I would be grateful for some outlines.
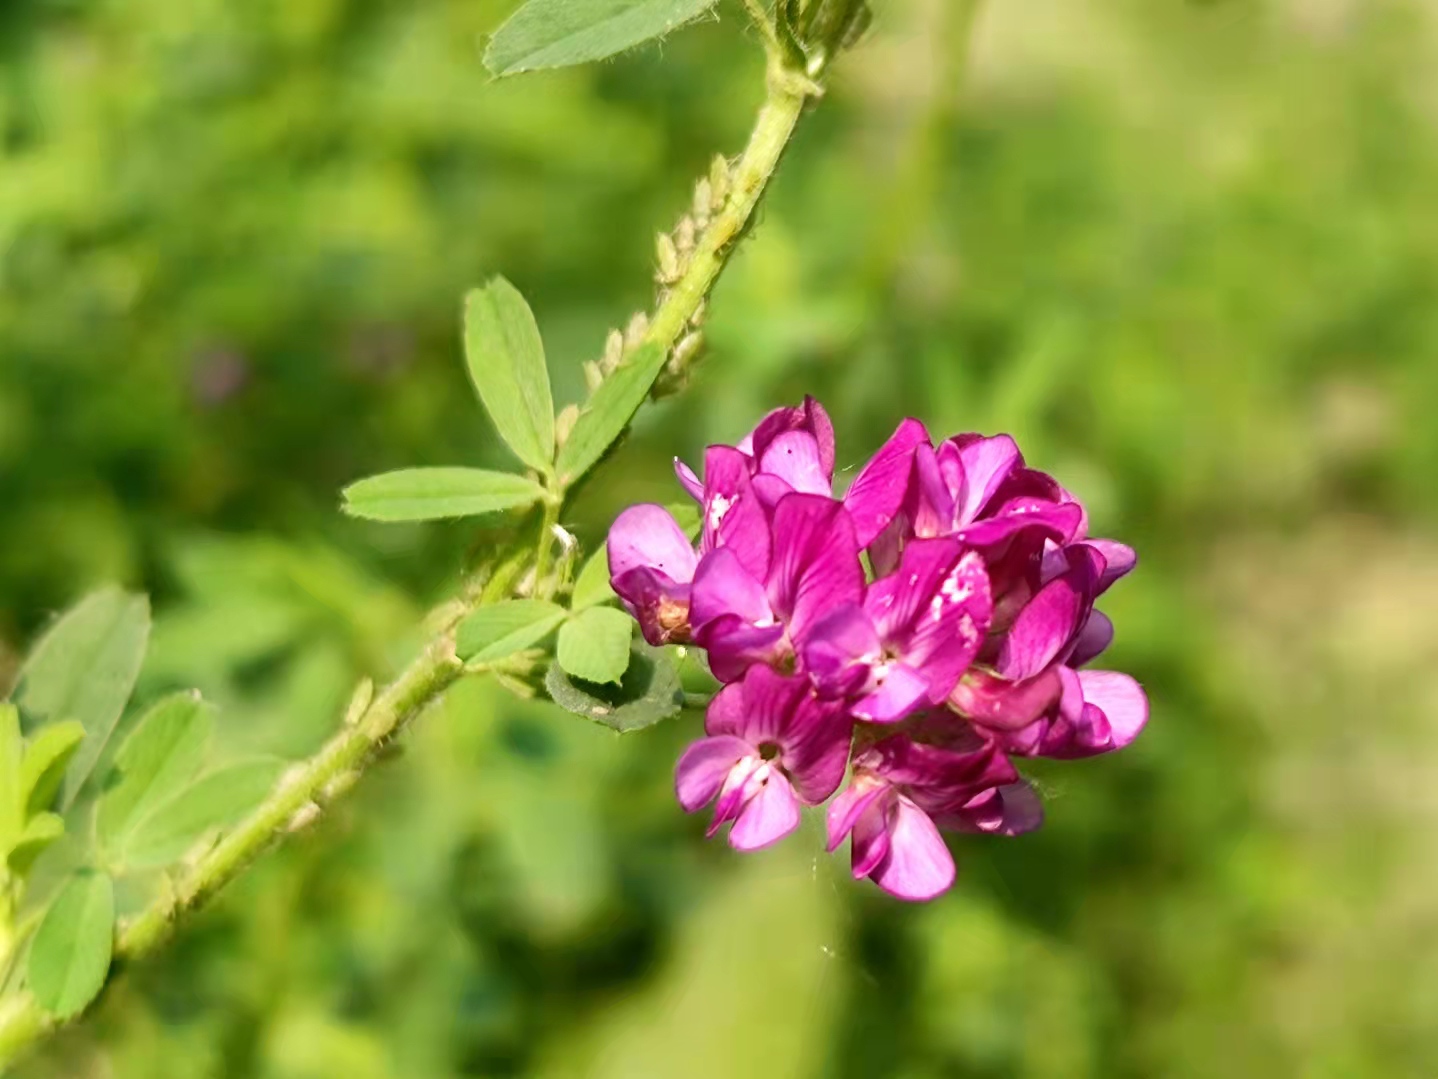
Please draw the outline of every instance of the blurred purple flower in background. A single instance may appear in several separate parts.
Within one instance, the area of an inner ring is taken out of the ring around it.
[[[941,830],[1016,835],[1041,825],[1042,804],[1012,764],[1015,757],[1081,758],[1125,747],[1140,734],[1149,713],[1140,684],[1126,674],[1088,668],[1113,640],[1113,627],[1094,602],[1136,564],[1134,550],[1114,540],[1090,539],[1084,506],[1047,474],[1028,468],[1012,437],[963,434],[934,446],[923,424],[907,418],[858,474],[841,501],[832,495],[836,440],[827,413],[810,397],[800,407],[775,410],[737,445],[707,449],[703,477],[676,461],[678,479],[702,510],[697,546],[663,508],[643,504],[623,512],[610,530],[609,555],[613,587],[652,644],[692,642],[705,651],[711,671],[725,685],[709,704],[705,737],[689,746],[678,763],[675,792],[687,812],[716,802],[712,833],[732,821],[729,842],[741,851],[766,846],[797,828],[801,805],[820,805],[850,777],[827,811],[830,850],[849,838],[853,873],[906,900],[929,900],[951,887],[956,869]]]

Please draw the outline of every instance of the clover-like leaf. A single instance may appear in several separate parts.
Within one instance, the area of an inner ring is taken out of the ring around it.
[[[568,614],[562,607],[548,601],[531,599],[515,599],[482,606],[460,623],[456,637],[456,653],[464,661],[478,663],[491,663],[535,645],[560,625]]]
[[[122,745],[115,759],[116,778],[103,793],[96,811],[96,835],[103,849],[122,849],[129,831],[190,784],[203,764],[213,729],[212,709],[194,692],[174,694],[153,705]]]
[[[621,434],[643,402],[667,359],[667,351],[655,343],[648,343],[635,350],[600,385],[580,414],[558,454],[555,468],[562,484],[567,486],[577,480],[599,461]]]
[[[470,516],[524,507],[544,498],[544,488],[526,477],[508,473],[459,467],[432,467],[392,471],[357,481],[343,491],[344,511],[353,516],[384,522],[423,521]]]
[[[713,7],[717,0],[528,0],[496,32],[485,55],[485,64],[493,74],[501,76],[539,69],[568,66],[606,58],[678,28]]]
[[[77,721],[69,720],[43,726],[27,742],[19,780],[19,793],[26,813],[32,815],[46,810],[53,802],[70,763],[85,735],[84,727]]]
[[[96,995],[104,983],[112,957],[115,916],[114,887],[108,874],[84,871],[67,882],[46,913],[36,933],[27,962],[27,983],[41,1006],[56,1018],[66,1019],[82,1010]]]
[[[61,804],[68,808],[96,765],[130,695],[144,655],[150,627],[148,599],[111,588],[91,594],[62,616],[34,647],[21,672],[15,698],[25,718],[27,729],[34,730],[47,723],[69,719],[79,721],[87,734],[66,771]]]
[[[643,729],[680,713],[684,702],[684,692],[677,670],[667,654],[642,642],[635,642],[629,665],[620,684],[603,685],[578,681],[570,678],[557,663],[551,665],[544,684],[553,701],[566,710],[625,734]]]
[[[204,775],[135,823],[117,852],[118,861],[128,869],[160,868],[175,862],[208,833],[233,823],[261,802],[273,787],[283,767],[281,761],[259,760],[232,764]]]
[[[482,288],[470,291],[465,300],[464,335],[466,360],[470,378],[499,435],[523,463],[546,474],[552,469],[555,443],[553,404],[543,344],[532,311],[519,291],[503,277],[495,277]]]
[[[585,563],[577,577],[571,595],[571,606],[573,610],[578,611],[607,602],[615,597],[610,581],[608,561],[607,544],[601,544]]]
[[[580,612],[561,627],[557,643],[556,660],[566,673],[572,677],[595,683],[619,683],[629,665],[631,656],[630,646],[634,622],[627,613],[612,608],[592,607]]]

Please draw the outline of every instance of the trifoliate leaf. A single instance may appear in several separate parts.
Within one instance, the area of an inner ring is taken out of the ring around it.
[[[494,277],[484,287],[471,291],[465,299],[464,337],[467,366],[473,384],[501,438],[525,465],[545,473],[551,471],[554,455],[554,410],[543,344],[532,311],[519,291],[503,277]]]
[[[353,516],[384,522],[421,521],[470,516],[512,509],[533,504],[544,496],[544,489],[528,478],[508,473],[458,467],[435,467],[399,470],[362,479],[344,489],[344,511]]]
[[[631,659],[620,685],[603,685],[576,682],[565,673],[558,663],[552,664],[546,677],[546,688],[554,702],[567,710],[622,733],[643,729],[679,713],[683,708],[684,692],[676,669],[666,652],[637,641],[633,646]]]
[[[37,931],[28,958],[27,983],[42,1007],[57,1018],[65,1019],[79,1012],[93,999],[103,985],[111,962],[115,919],[113,882],[103,873],[86,872],[68,881],[45,915]]]
[[[233,764],[205,775],[135,823],[116,854],[119,863],[130,869],[159,868],[175,862],[209,832],[233,823],[261,802],[273,787],[282,769],[282,762],[266,760]]]
[[[483,606],[468,616],[457,629],[456,654],[465,662],[488,663],[496,661],[535,645],[562,623],[569,613],[556,604],[544,600],[516,599]]]
[[[23,877],[27,874],[34,862],[45,849],[64,834],[64,820],[54,813],[44,812],[30,818],[22,834],[10,850],[7,861],[11,872]]]
[[[619,683],[630,662],[630,646],[634,622],[627,613],[611,608],[594,607],[580,612],[561,627],[558,638],[556,656],[558,663],[570,677],[596,683]]]
[[[190,784],[203,764],[213,729],[212,710],[194,693],[183,693],[164,698],[148,711],[122,745],[114,760],[115,778],[105,789],[96,810],[96,834],[101,846],[107,850],[123,848],[128,831]]]
[[[576,580],[572,591],[571,606],[573,610],[578,611],[603,603],[616,597],[611,587],[608,561],[607,544],[602,544],[585,563]]]
[[[64,778],[65,772],[85,735],[84,727],[77,721],[68,720],[43,726],[27,742],[20,778],[19,789],[26,813],[32,815],[48,809],[53,802]]]
[[[90,595],[61,617],[36,645],[23,667],[15,696],[30,731],[50,722],[72,719],[81,723],[87,735],[67,770],[61,800],[62,808],[70,805],[95,766],[127,702],[143,659],[150,626],[148,599],[109,588]]]
[[[650,342],[630,354],[621,365],[604,380],[581,412],[557,457],[556,468],[561,484],[567,486],[577,480],[599,460],[621,434],[643,402],[667,359],[667,350]]]
[[[539,69],[561,67],[602,59],[663,35],[691,21],[715,5],[716,0],[529,0],[496,32],[485,55],[485,64],[493,74],[501,76]]]

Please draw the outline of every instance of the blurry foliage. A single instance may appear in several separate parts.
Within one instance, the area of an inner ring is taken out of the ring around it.
[[[1404,550],[1405,565],[1432,566],[1438,460],[1438,255],[1435,27],[1421,3],[1330,0],[993,4],[980,14],[972,64],[961,62],[957,3],[890,0],[788,159],[759,230],[714,298],[710,358],[691,392],[641,418],[637,436],[588,489],[575,530],[593,541],[624,502],[676,497],[667,459],[740,434],[766,408],[814,391],[836,414],[842,467],[858,462],[907,411],[940,429],[1011,429],[1034,459],[1090,498],[1099,530],[1135,542],[1144,562],[1107,605],[1121,628],[1116,664],[1143,677],[1155,704],[1151,730],[1121,759],[1038,772],[1051,804],[1047,828],[1021,841],[959,840],[962,886],[935,907],[903,908],[841,878],[807,832],[760,858],[736,859],[675,808],[668,786],[683,723],[628,738],[467,683],[328,822],[265,859],[159,960],[129,973],[91,1020],[22,1074],[302,1079],[448,1075],[1049,1077],[1418,1076],[1438,1073],[1438,956],[1422,827],[1398,824],[1420,791],[1344,804],[1438,749],[1410,716],[1438,700],[1431,673],[1438,625],[1406,618],[1412,575],[1351,575]],[[138,703],[190,684],[220,705],[218,738],[246,751],[303,753],[325,735],[356,674],[388,671],[477,538],[462,526],[383,528],[341,520],[335,491],[356,476],[402,465],[505,462],[477,414],[459,362],[460,295],[501,269],[531,298],[549,347],[557,401],[577,398],[579,365],[648,294],[650,238],[676,216],[713,150],[738,148],[762,74],[735,13],[601,67],[493,85],[478,59],[508,0],[12,0],[0,10],[0,670],[52,610],[106,579],[153,591],[158,619]],[[1428,650],[1392,671],[1380,659],[1394,619]],[[1367,925],[1380,915],[1405,928],[1370,948]],[[1412,692],[1369,693],[1380,672]]]

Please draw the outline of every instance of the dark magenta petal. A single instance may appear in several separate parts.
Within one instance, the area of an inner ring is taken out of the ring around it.
[[[853,519],[860,546],[865,548],[886,528],[899,512],[907,492],[916,447],[930,444],[928,433],[919,421],[907,418],[859,473],[845,496],[844,502]]]
[[[801,653],[805,670],[822,693],[834,696],[845,696],[858,692],[869,680],[871,666],[881,658],[882,644],[868,616],[859,604],[847,604],[832,611],[814,625],[807,636]]]
[[[941,828],[970,832],[1014,836],[1037,830],[1043,823],[1043,808],[1041,798],[1028,782],[1019,781],[990,789],[976,796],[953,814],[936,818],[936,822]]]
[[[777,475],[766,473],[758,473],[752,478],[751,485],[753,491],[763,506],[771,511],[783,497],[794,492],[794,488],[784,479]]]
[[[741,760],[753,752],[748,744],[741,739],[730,736],[703,738],[691,744],[679,759],[676,768],[675,790],[677,799],[686,812],[695,812],[717,797],[731,769]]]
[[[746,624],[763,625],[777,623],[762,584],[746,570],[735,553],[727,548],[720,548],[705,555],[699,563],[690,592],[690,620],[696,628],[725,615],[736,616]]]
[[[1074,667],[1082,666],[1098,656],[1113,642],[1115,630],[1112,621],[1100,611],[1094,610],[1075,638],[1067,663]]]
[[[894,662],[877,669],[873,689],[852,704],[852,712],[856,718],[873,723],[893,723],[904,719],[929,703],[930,683],[923,673],[904,663]]]
[[[964,484],[955,513],[957,524],[967,524],[978,519],[998,489],[1023,462],[1017,445],[1010,436],[1002,434],[991,437],[969,437],[955,441],[963,471]]]
[[[778,616],[787,623],[791,641],[800,647],[809,628],[829,611],[846,604],[860,602],[865,585],[853,524],[841,503],[826,497],[796,493],[783,498],[773,512],[773,556],[767,583],[770,605]]]
[[[646,567],[636,567],[612,579],[612,587],[626,608],[638,621],[646,640],[654,646],[687,642],[691,635],[689,606],[690,586],[686,583],[678,583]]]
[[[710,670],[716,678],[723,682],[735,681],[754,665],[778,662],[786,653],[784,642],[785,633],[783,625],[755,626],[733,615],[725,615],[706,623],[694,631],[693,641],[706,652]]]
[[[830,803],[826,815],[827,839],[827,850],[833,852],[851,832],[859,819],[876,803],[892,792],[892,788],[885,781],[859,774],[851,784]]]
[[[636,568],[645,568],[659,572],[672,581],[686,583],[692,579],[698,560],[690,540],[667,510],[658,505],[640,504],[631,507],[620,514],[611,527],[608,537],[608,560],[612,579]]]
[[[1096,549],[1085,544],[1072,544],[1063,550],[1069,569],[1044,585],[1019,612],[1001,646],[996,665],[1001,675],[1015,682],[1034,677],[1067,652],[1078,631],[1088,619],[1104,560]]]
[[[1007,502],[995,517],[962,527],[954,536],[968,546],[990,548],[1010,541],[1023,532],[1034,530],[1059,543],[1067,542],[1078,525],[1081,516],[1078,508],[1072,504],[1059,504],[1024,501]]]
[[[897,793],[889,789],[884,791],[884,796],[869,802],[855,818],[850,832],[851,852],[851,872],[855,879],[862,879],[871,875],[888,858],[891,839],[887,824],[891,812],[898,799]]]
[[[955,501],[953,491],[947,486],[934,450],[928,444],[920,444],[915,448],[913,460],[917,499],[912,508],[914,533],[921,537],[932,537],[950,534],[954,528]]]
[[[956,877],[955,863],[932,819],[922,809],[906,798],[899,797],[887,815],[888,848],[884,858],[868,874],[873,881],[891,895],[907,901],[928,901],[950,889]],[[855,829],[856,850],[860,831]]]
[[[1057,703],[1061,687],[1057,672],[1050,670],[1034,679],[1016,683],[980,669],[970,669],[960,680],[950,695],[949,706],[961,715],[982,726],[998,730],[1018,730],[1030,725]]]
[[[729,547],[749,572],[760,579],[766,574],[769,561],[770,533],[767,513],[757,498],[752,496],[749,459],[731,446],[711,446],[706,452],[706,463],[701,551],[707,553],[720,547]]]
[[[1096,590],[1096,595],[1101,595],[1115,582],[1128,574],[1135,567],[1137,560],[1136,552],[1129,546],[1110,539],[1091,539],[1084,542],[1099,551],[1106,563]]]
[[[832,496],[832,471],[824,469],[817,440],[811,434],[801,431],[791,431],[782,434],[772,441],[759,460],[759,473],[777,476],[797,492]]]

